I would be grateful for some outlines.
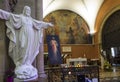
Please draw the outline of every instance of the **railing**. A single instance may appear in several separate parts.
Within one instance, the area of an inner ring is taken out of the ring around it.
[[[90,82],[99,82],[99,67],[97,66],[85,66],[81,67],[72,67],[62,68],[58,67],[48,68],[45,69],[46,73],[48,76],[48,82],[85,82],[85,80],[90,80]]]

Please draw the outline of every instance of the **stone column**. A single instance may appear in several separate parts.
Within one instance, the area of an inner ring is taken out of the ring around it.
[[[36,59],[37,64],[38,74],[38,82],[46,82],[46,75],[44,69],[44,41],[44,37],[42,38],[43,40],[42,42],[43,42],[43,43],[42,43],[41,43],[39,51],[40,51],[37,57],[37,61]],[[41,0],[36,0],[36,18],[37,20],[41,20],[42,22],[43,16],[43,1]]]
[[[8,0],[4,0],[4,7],[3,7],[5,10],[10,12],[10,8],[9,1]]]

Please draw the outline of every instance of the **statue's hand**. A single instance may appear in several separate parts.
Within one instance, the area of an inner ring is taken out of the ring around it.
[[[49,23],[49,26],[51,27],[55,26],[51,23]]]

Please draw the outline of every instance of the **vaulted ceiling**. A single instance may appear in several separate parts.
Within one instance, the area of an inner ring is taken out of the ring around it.
[[[95,25],[95,21],[99,10],[101,6],[104,1],[105,0],[43,0],[43,14],[44,18],[45,16],[53,11],[64,9],[63,10],[67,9],[65,10],[70,10],[78,14],[82,17],[83,17],[86,22],[87,22],[90,29],[90,32],[88,33],[95,33],[94,27]]]

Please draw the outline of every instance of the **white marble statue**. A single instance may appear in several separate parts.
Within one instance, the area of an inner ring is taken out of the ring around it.
[[[28,80],[33,78],[37,78],[38,74],[37,75],[37,70],[36,68],[32,66],[32,64],[35,58],[38,54],[39,52],[40,44],[41,44],[43,40],[42,41],[43,33],[43,29],[49,27],[53,27],[53,24],[41,21],[36,20],[34,19],[30,16],[31,14],[31,10],[29,6],[25,6],[23,10],[23,13],[19,15],[18,14],[14,14],[3,10],[1,8],[0,11],[0,18],[6,20],[7,31],[7,35],[10,40],[9,47],[9,54],[12,59],[14,62],[16,66],[15,71],[16,77],[19,79],[24,80]]]

